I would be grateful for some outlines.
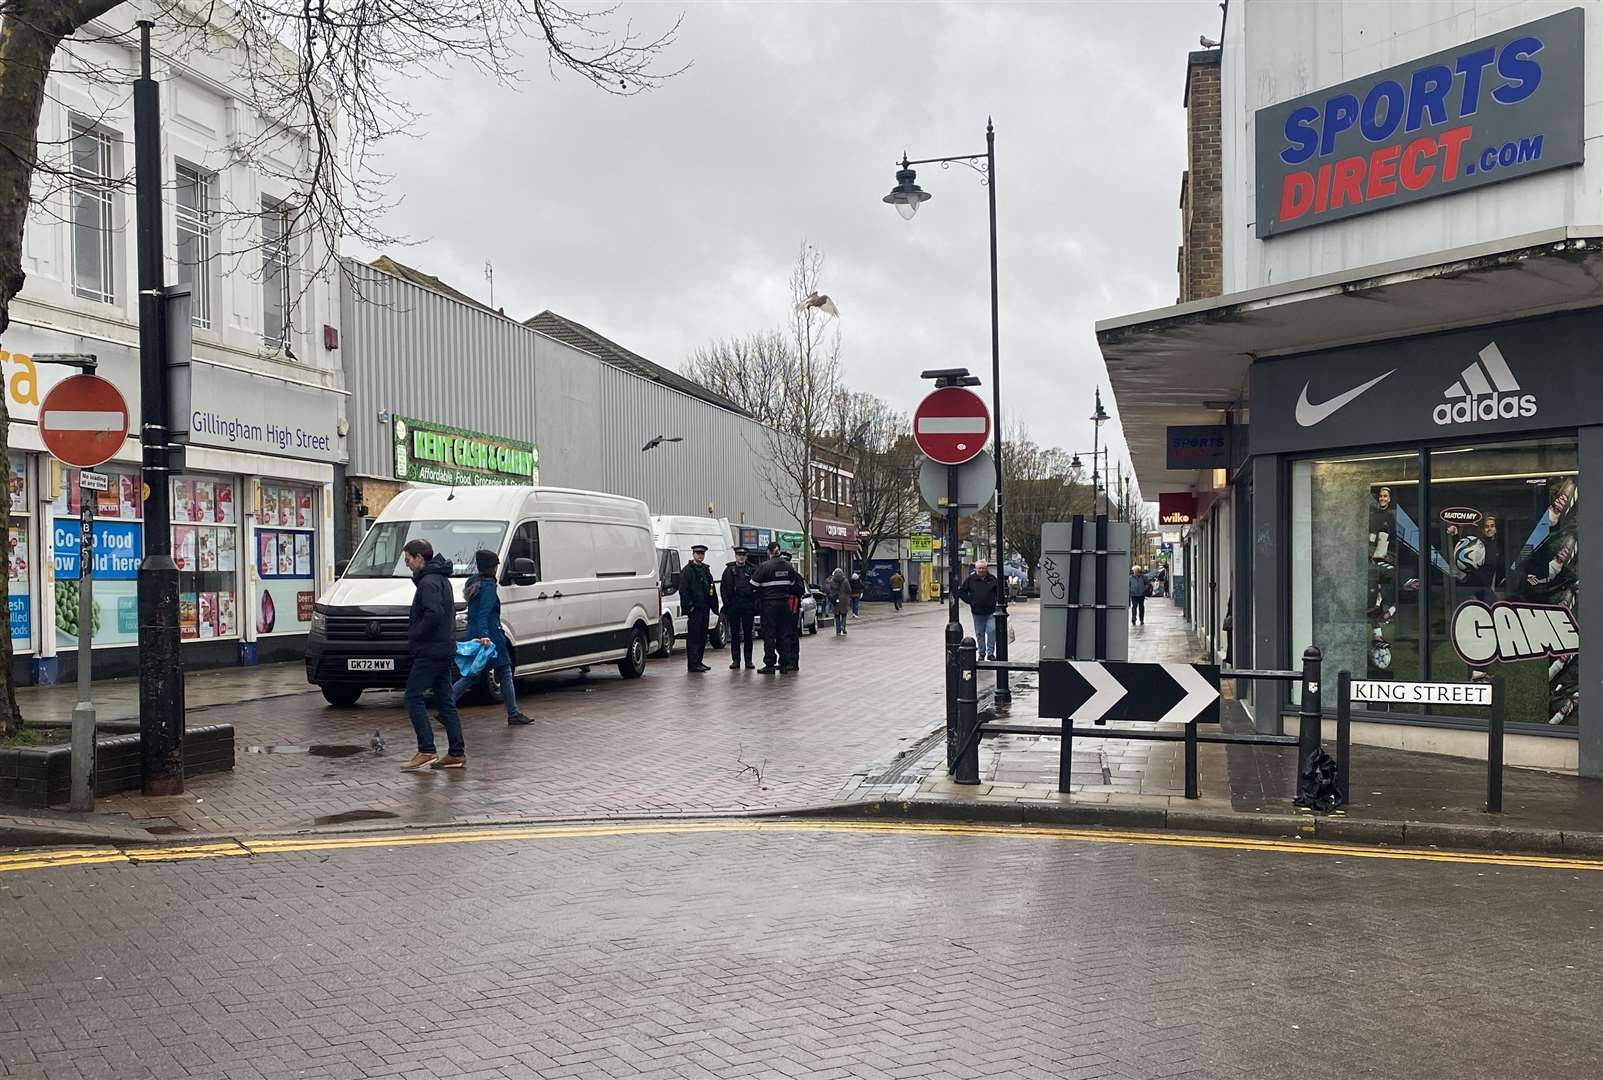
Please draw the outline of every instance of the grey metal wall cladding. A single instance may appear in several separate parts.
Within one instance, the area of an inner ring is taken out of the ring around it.
[[[350,399],[350,475],[392,476],[390,426],[378,418],[384,410],[466,429],[533,441],[538,446],[542,484],[608,491],[643,499],[660,514],[714,514],[765,526],[796,527],[766,486],[755,463],[767,444],[760,424],[619,369],[517,323],[347,259],[341,294],[344,360]],[[639,447],[657,434],[685,438],[642,453]]]

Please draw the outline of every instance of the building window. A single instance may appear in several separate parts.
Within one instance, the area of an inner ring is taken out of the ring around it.
[[[117,194],[114,175],[114,144],[112,134],[76,117],[71,124],[71,220],[74,293],[79,297],[106,303],[115,303],[114,226]]]
[[[289,232],[289,211],[287,207],[271,200],[264,200],[261,216],[262,229],[263,341],[269,347],[284,348],[288,345],[291,331],[291,238]]]
[[[176,167],[175,223],[177,242],[177,281],[192,286],[192,318],[195,326],[209,329],[212,325],[211,312],[210,266],[212,218],[215,196],[215,175],[179,162]]]
[[[1535,731],[1576,731],[1579,701],[1576,597],[1579,587],[1577,482],[1579,449],[1573,439],[1547,439],[1540,443],[1512,443],[1298,461],[1292,467],[1292,656],[1313,643],[1323,649],[1325,670],[1371,680],[1476,682],[1503,677],[1507,722]],[[1430,715],[1485,722],[1484,707],[1431,707]],[[1419,706],[1393,705],[1371,707],[1400,719],[1421,714]]]

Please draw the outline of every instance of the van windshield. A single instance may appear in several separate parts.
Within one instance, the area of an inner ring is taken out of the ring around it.
[[[424,539],[432,545],[436,553],[449,559],[453,565],[453,576],[467,576],[476,571],[475,554],[480,548],[498,552],[508,527],[506,522],[472,521],[418,520],[414,521],[379,521],[367,532],[344,574],[344,578],[378,578],[411,577],[403,558],[403,547],[413,539]]]

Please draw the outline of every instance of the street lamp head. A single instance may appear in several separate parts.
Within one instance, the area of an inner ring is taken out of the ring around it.
[[[1083,464],[1078,454],[1074,454],[1070,463],[1070,472],[1079,473],[1083,471]]]
[[[931,198],[931,194],[922,190],[916,183],[916,172],[910,168],[904,155],[902,166],[896,173],[896,186],[883,198],[883,202],[893,205],[904,219],[909,220],[914,217],[921,203]]]

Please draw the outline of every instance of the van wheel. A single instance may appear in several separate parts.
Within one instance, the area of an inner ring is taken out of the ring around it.
[[[809,626],[807,631],[809,635],[817,635],[819,632],[819,625],[816,620]]]
[[[726,632],[727,622],[721,613],[715,624],[709,632],[708,643],[713,650],[720,651],[725,647],[727,631]]]
[[[319,687],[328,704],[338,708],[350,708],[356,705],[365,688],[357,686],[339,685],[324,685]]]
[[[504,703],[498,676],[492,667],[487,666],[483,671],[471,691],[474,705],[495,705]]]
[[[655,655],[660,658],[670,657],[674,653],[675,637],[672,617],[664,616],[661,623],[660,638],[660,643]]]
[[[632,631],[626,657],[618,662],[618,668],[621,676],[626,679],[639,678],[644,672],[646,667],[647,645],[646,631],[643,627],[638,626]]]

